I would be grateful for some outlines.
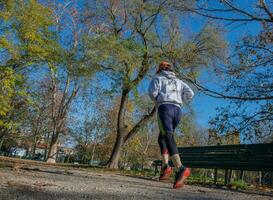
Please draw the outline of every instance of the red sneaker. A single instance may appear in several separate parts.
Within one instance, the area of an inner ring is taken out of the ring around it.
[[[175,179],[175,181],[173,187],[173,189],[178,189],[183,187],[184,186],[184,182],[190,175],[190,169],[185,167],[184,167],[180,169],[179,170],[176,174]]]
[[[170,176],[172,173],[172,168],[168,166],[167,167],[163,167],[161,173],[160,178],[159,176],[159,181],[168,180]]]

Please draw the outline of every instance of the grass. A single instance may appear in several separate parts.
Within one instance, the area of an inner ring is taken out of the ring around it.
[[[240,181],[234,181],[229,184],[229,187],[232,189],[239,190],[237,189],[244,190],[245,190],[249,188],[248,184],[242,180],[238,180]]]
[[[207,177],[199,174],[194,173],[196,174],[192,174],[187,180],[187,184],[196,185],[215,185],[214,182],[214,178]],[[154,169],[147,169],[145,170],[117,170],[123,175],[128,175],[137,177],[150,178],[155,178],[154,173]],[[239,190],[237,189],[244,190],[245,190],[249,188],[248,184],[246,182],[239,180],[240,181],[235,181],[231,182],[228,186],[230,189],[234,189]],[[216,186],[223,187],[225,182],[224,178],[220,178],[220,176],[217,180],[217,182]],[[170,181],[174,180],[174,174],[171,175]]]
[[[146,169],[142,170],[119,170],[119,171],[121,174],[134,176],[141,177],[149,178],[154,177],[154,170],[152,169]]]

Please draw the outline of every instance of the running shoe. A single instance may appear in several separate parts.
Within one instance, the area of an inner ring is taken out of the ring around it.
[[[182,188],[184,186],[184,182],[190,175],[190,169],[183,166],[178,170],[178,171],[175,176],[175,181],[173,186],[173,190],[174,189]]]
[[[162,167],[161,174],[159,178],[160,181],[167,180],[168,180],[170,176],[172,173],[172,168],[169,166],[164,166],[166,167]]]

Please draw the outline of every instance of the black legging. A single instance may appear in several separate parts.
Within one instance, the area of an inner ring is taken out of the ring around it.
[[[169,153],[170,155],[171,156],[178,153],[176,143],[174,139],[174,135],[173,134],[176,127],[179,123],[181,118],[181,111],[180,107],[177,106],[172,104],[163,104],[159,106],[158,111],[158,124],[159,122],[160,133],[158,139],[159,147],[160,145],[161,154],[164,154]]]

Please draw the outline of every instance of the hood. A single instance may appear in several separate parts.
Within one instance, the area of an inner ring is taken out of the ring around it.
[[[174,72],[168,71],[163,70],[163,71],[160,72],[160,76],[161,75],[169,79],[173,79],[177,77],[176,76]]]

